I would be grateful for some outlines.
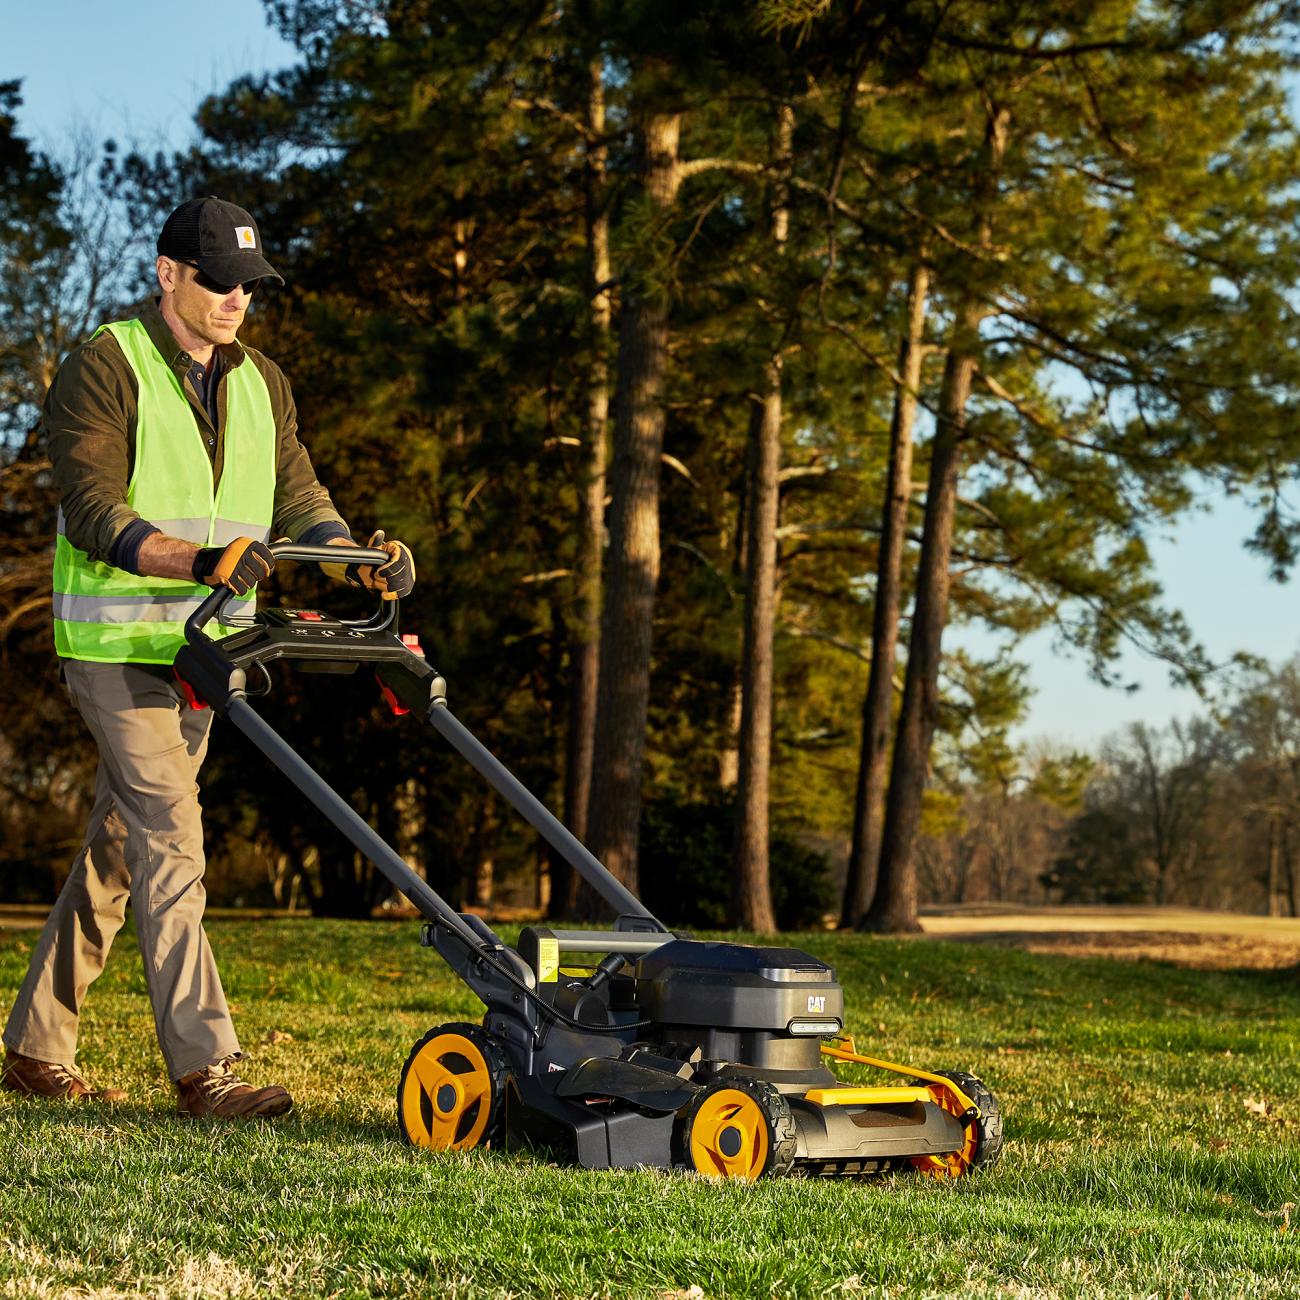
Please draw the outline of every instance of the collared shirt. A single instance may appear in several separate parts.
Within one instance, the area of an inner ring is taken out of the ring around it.
[[[210,425],[207,441],[210,448],[215,449],[216,437],[215,431],[221,424],[217,401],[221,386],[220,381],[225,373],[225,369],[221,352],[215,348],[206,368],[197,361],[193,361],[188,372],[188,377],[208,417]]]
[[[92,557],[107,561],[117,538],[141,517],[125,501],[134,459],[138,393],[135,375],[113,336],[105,331],[74,349],[60,366],[45,400],[42,419],[69,541]],[[334,530],[341,536],[348,531],[324,487],[319,483],[307,452],[298,439],[296,409],[287,379],[276,365],[257,350],[237,342],[216,347],[202,395],[191,372],[195,360],[180,347],[154,301],[138,313],[152,341],[177,375],[213,462],[214,481],[219,481],[223,465],[226,412],[226,375],[239,364],[254,364],[266,382],[277,432],[277,473],[272,534],[299,540],[312,530],[313,541]]]

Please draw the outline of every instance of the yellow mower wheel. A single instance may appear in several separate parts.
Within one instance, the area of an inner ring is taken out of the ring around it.
[[[402,1136],[411,1144],[437,1150],[461,1150],[490,1145],[501,1138],[508,1073],[507,1058],[499,1042],[480,1025],[453,1023],[434,1028],[414,1046],[402,1070],[397,1091],[398,1117]]]
[[[993,1093],[977,1077],[961,1072],[940,1070],[939,1075],[950,1079],[968,1096],[980,1112],[979,1117],[965,1128],[962,1148],[950,1153],[914,1157],[910,1164],[925,1176],[938,1179],[955,1179],[977,1168],[992,1165],[1000,1156],[1003,1145],[1003,1124],[999,1105]],[[941,1085],[918,1079],[912,1083],[927,1088],[935,1104],[951,1114],[961,1117],[961,1108],[949,1091]]]
[[[789,1105],[773,1086],[761,1080],[731,1078],[718,1080],[698,1095],[688,1108],[679,1131],[679,1157],[682,1164],[709,1178],[731,1178],[751,1181],[787,1172],[794,1162],[796,1129]]]

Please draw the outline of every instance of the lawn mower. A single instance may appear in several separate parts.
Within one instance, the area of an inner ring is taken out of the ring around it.
[[[387,598],[368,619],[347,620],[313,608],[267,608],[250,616],[226,614],[231,592],[217,587],[190,616],[174,670],[191,703],[228,718],[423,915],[422,944],[435,950],[487,1008],[481,1023],[438,1024],[415,1044],[399,1075],[397,1113],[401,1134],[411,1144],[443,1151],[520,1142],[546,1147],[584,1168],[684,1168],[709,1177],[752,1180],[782,1174],[862,1176],[907,1168],[948,1179],[996,1161],[1002,1146],[1002,1119],[994,1095],[976,1077],[956,1071],[927,1072],[860,1054],[844,1033],[844,995],[831,966],[796,948],[698,940],[669,930],[451,714],[445,679],[428,663],[416,637],[399,631],[399,600]],[[368,665],[389,708],[423,718],[516,810],[614,911],[608,930],[524,927],[512,948],[477,915],[452,909],[258,714],[248,700],[248,675],[280,658],[308,671],[349,672]],[[276,544],[270,548],[281,562],[380,564],[390,557],[375,548]],[[862,1063],[902,1078],[882,1087],[841,1084],[827,1066],[828,1060]],[[204,630],[215,618],[222,629],[216,638]]]

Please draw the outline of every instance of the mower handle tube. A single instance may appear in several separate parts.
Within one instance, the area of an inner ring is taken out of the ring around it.
[[[629,915],[643,919],[667,935],[669,931],[534,795],[452,714],[444,699],[437,699],[429,707],[427,720],[560,854],[613,909],[617,915]]]
[[[330,563],[382,565],[393,558],[387,551],[376,548],[330,545],[311,546],[288,542],[270,544],[269,549],[276,560],[288,560],[321,564]],[[223,611],[226,604],[235,597],[235,592],[229,587],[222,585],[214,588],[185,622],[184,629],[186,641],[191,644],[204,636],[203,628]],[[398,601],[385,602],[395,607]],[[395,608],[389,611],[390,616],[396,612]]]

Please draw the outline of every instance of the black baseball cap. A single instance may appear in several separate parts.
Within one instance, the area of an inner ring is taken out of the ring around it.
[[[158,254],[195,265],[219,284],[231,286],[262,278],[271,278],[283,285],[284,280],[263,257],[261,237],[255,221],[246,210],[212,195],[187,201],[170,214],[165,222],[157,242]]]

